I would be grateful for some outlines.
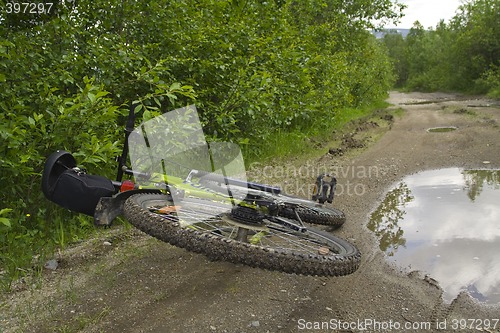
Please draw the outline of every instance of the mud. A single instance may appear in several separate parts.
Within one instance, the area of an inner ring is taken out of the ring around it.
[[[496,306],[485,306],[462,292],[449,303],[445,302],[438,282],[418,271],[407,272],[387,263],[375,237],[367,227],[370,215],[393,185],[407,175],[424,170],[456,167],[472,169],[483,168],[500,169],[500,110],[497,103],[484,99],[442,93],[430,94],[392,92],[389,100],[399,112],[368,120],[378,124],[365,126],[352,137],[364,143],[342,147],[342,154],[332,155],[329,150],[338,146],[323,146],[315,158],[304,161],[299,158],[273,165],[266,173],[253,170],[256,179],[279,184],[290,192],[306,194],[318,170],[336,171],[340,190],[334,202],[335,207],[344,210],[348,220],[336,234],[356,244],[363,254],[361,267],[353,275],[333,278],[308,277],[272,272],[220,262],[212,262],[201,255],[193,254],[152,239],[133,229],[104,230],[99,237],[64,251],[58,255],[59,267],[54,271],[45,271],[42,281],[29,279],[17,285],[17,290],[2,296],[0,310],[0,332],[308,332],[357,332],[361,330],[383,332],[483,331],[500,333],[500,309]],[[428,133],[427,128],[453,126],[458,130],[442,133]]]

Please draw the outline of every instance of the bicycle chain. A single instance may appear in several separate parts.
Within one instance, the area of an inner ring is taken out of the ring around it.
[[[230,217],[235,220],[239,222],[256,225],[262,225],[265,215],[258,211],[258,210],[247,207],[237,206],[231,210]]]

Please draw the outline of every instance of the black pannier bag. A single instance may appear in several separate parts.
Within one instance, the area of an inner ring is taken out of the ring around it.
[[[77,168],[75,159],[70,153],[61,150],[54,153],[47,159],[42,176],[42,189],[46,197],[51,201],[63,207],[72,211],[88,215],[93,217],[97,203],[101,197],[111,197],[116,191],[111,180],[101,176],[93,175],[89,175]]]

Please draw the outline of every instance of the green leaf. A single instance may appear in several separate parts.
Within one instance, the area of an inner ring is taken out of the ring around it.
[[[97,96],[92,93],[90,91],[87,95],[92,104],[94,104],[95,103],[97,98],[95,97]]]
[[[181,87],[180,83],[176,83],[178,82],[174,83],[170,86],[169,90],[172,91],[180,90],[181,88]]]
[[[143,106],[144,105],[140,104],[136,106],[134,110],[135,113],[138,113],[142,110]]]
[[[11,224],[10,219],[4,217],[0,217],[0,223],[8,227],[11,227]],[[0,216],[3,215],[5,215],[11,212],[13,210],[9,208],[3,208],[5,209],[0,210]]]
[[[3,208],[5,209],[1,209],[0,212],[0,216],[3,215],[4,215],[11,212],[12,211],[14,210],[10,208]]]
[[[161,102],[157,99],[159,98],[155,97],[153,98],[155,102],[158,106],[159,107],[161,107]]]
[[[9,219],[5,218],[0,218],[0,224],[2,224],[8,227],[11,227],[11,224]]]
[[[172,105],[173,103],[174,105],[174,103],[177,98],[177,96],[173,94],[169,93],[167,93],[167,97],[168,97]]]
[[[96,94],[96,98],[98,98],[106,96],[110,93],[106,91],[100,91]]]

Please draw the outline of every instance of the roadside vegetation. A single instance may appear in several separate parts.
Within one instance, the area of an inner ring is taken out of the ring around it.
[[[16,13],[4,0],[0,14],[0,182],[0,285],[8,290],[13,280],[42,267],[55,250],[90,236],[95,230],[91,219],[65,211],[46,200],[41,192],[40,181],[45,158],[56,149],[69,150],[90,173],[114,177],[114,159],[120,152],[124,121],[130,104],[135,100],[139,117],[145,118],[188,104],[196,104],[207,134],[212,139],[239,143],[248,162],[293,155],[314,148],[314,141],[330,140],[332,131],[383,106],[383,101],[395,82],[410,89],[449,89],[468,90],[473,82],[479,92],[499,93],[500,85],[498,55],[498,22],[498,1],[484,0],[471,1],[450,25],[441,24],[436,31],[426,31],[416,25],[407,41],[389,34],[381,43],[369,31],[375,28],[371,22],[390,22],[399,19],[403,5],[387,0],[357,0],[348,2],[333,0],[271,0],[267,1],[221,0],[137,1],[98,0],[59,1],[43,13]],[[461,69],[447,68],[449,76],[439,74],[445,68],[434,65],[452,53]],[[444,38],[464,43],[453,47],[464,52],[434,51],[445,47],[437,39]],[[449,86],[428,85],[437,77]],[[489,53],[472,53],[484,46]],[[473,59],[473,65],[463,65],[464,59]]]
[[[486,94],[493,98],[500,98],[500,0],[476,0],[466,2],[460,7],[455,16],[448,23],[442,22],[434,28],[429,30],[416,22],[405,40],[400,34],[392,33],[386,34],[383,41],[387,47],[395,69],[397,87],[410,91],[416,90],[425,92],[438,91],[445,91],[462,92],[468,94]]]
[[[400,16],[400,5],[394,5],[388,0],[342,2],[330,0],[289,1],[285,0],[253,1],[184,0],[178,1],[83,0],[59,2],[41,14],[23,13],[23,8],[15,8],[12,1],[2,2],[0,16],[0,182],[3,188],[0,195],[0,281],[7,290],[12,281],[34,268],[39,270],[56,249],[86,237],[95,230],[90,218],[71,214],[48,202],[41,193],[40,180],[45,158],[56,149],[69,150],[90,173],[114,176],[114,158],[119,153],[125,117],[132,101],[138,102],[137,113],[144,118],[192,103],[196,104],[207,134],[212,138],[240,143],[249,162],[275,155],[284,142],[295,147],[308,135],[325,135],[338,120],[357,116],[350,111],[382,101],[394,81],[389,59],[383,46],[368,32],[374,19],[394,20]]]

